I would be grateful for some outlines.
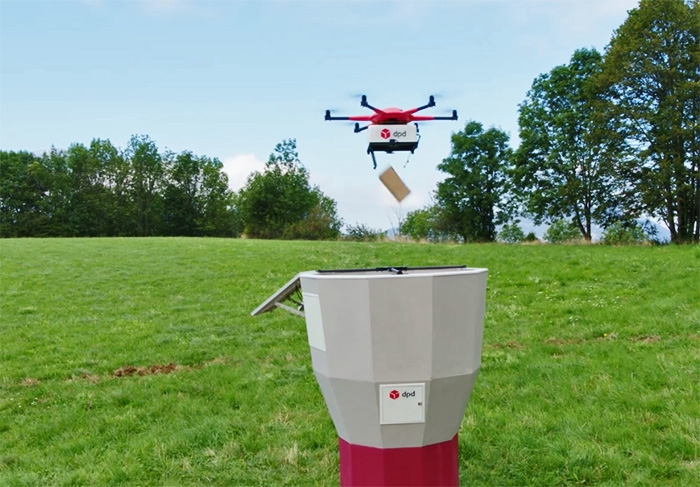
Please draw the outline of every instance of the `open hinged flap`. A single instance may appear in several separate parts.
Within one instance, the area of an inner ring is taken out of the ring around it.
[[[303,299],[301,293],[301,287],[300,274],[297,274],[277,291],[250,313],[254,316],[280,308],[298,316],[305,317],[304,310]],[[287,301],[295,307],[283,303]]]

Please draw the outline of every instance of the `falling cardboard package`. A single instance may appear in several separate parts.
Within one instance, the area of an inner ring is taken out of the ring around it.
[[[410,193],[410,191],[393,168],[390,166],[378,177],[384,185],[392,194],[399,203]]]

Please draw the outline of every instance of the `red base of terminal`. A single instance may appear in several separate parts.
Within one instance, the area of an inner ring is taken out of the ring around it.
[[[444,442],[421,447],[397,448],[383,449],[351,444],[339,438],[340,466],[340,485],[344,487],[377,486],[459,486],[458,455],[458,440],[456,434],[451,440]]]

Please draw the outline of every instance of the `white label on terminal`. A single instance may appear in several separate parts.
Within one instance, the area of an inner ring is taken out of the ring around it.
[[[425,383],[413,383],[411,384],[384,384],[379,386],[380,400],[380,424],[398,424],[421,423],[425,423]]]
[[[308,339],[310,346],[323,351],[326,351],[326,347],[325,338],[322,321],[322,316],[319,298],[317,294],[303,293],[304,311],[305,315]]]

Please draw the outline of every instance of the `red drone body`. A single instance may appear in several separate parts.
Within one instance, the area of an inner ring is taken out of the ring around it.
[[[330,110],[326,110],[325,121],[334,121],[339,120],[361,122],[369,122],[369,124],[361,127],[359,123],[355,124],[354,132],[357,133],[369,129],[369,142],[367,153],[371,155],[376,169],[375,151],[380,151],[390,153],[397,151],[410,151],[412,154],[418,145],[419,137],[417,122],[441,120],[458,120],[457,110],[452,110],[452,116],[446,117],[437,116],[415,115],[419,111],[436,106],[434,96],[430,96],[427,104],[419,107],[406,110],[394,107],[389,107],[382,109],[378,109],[368,104],[366,96],[362,94],[360,106],[373,110],[374,114],[339,117],[332,116]]]

